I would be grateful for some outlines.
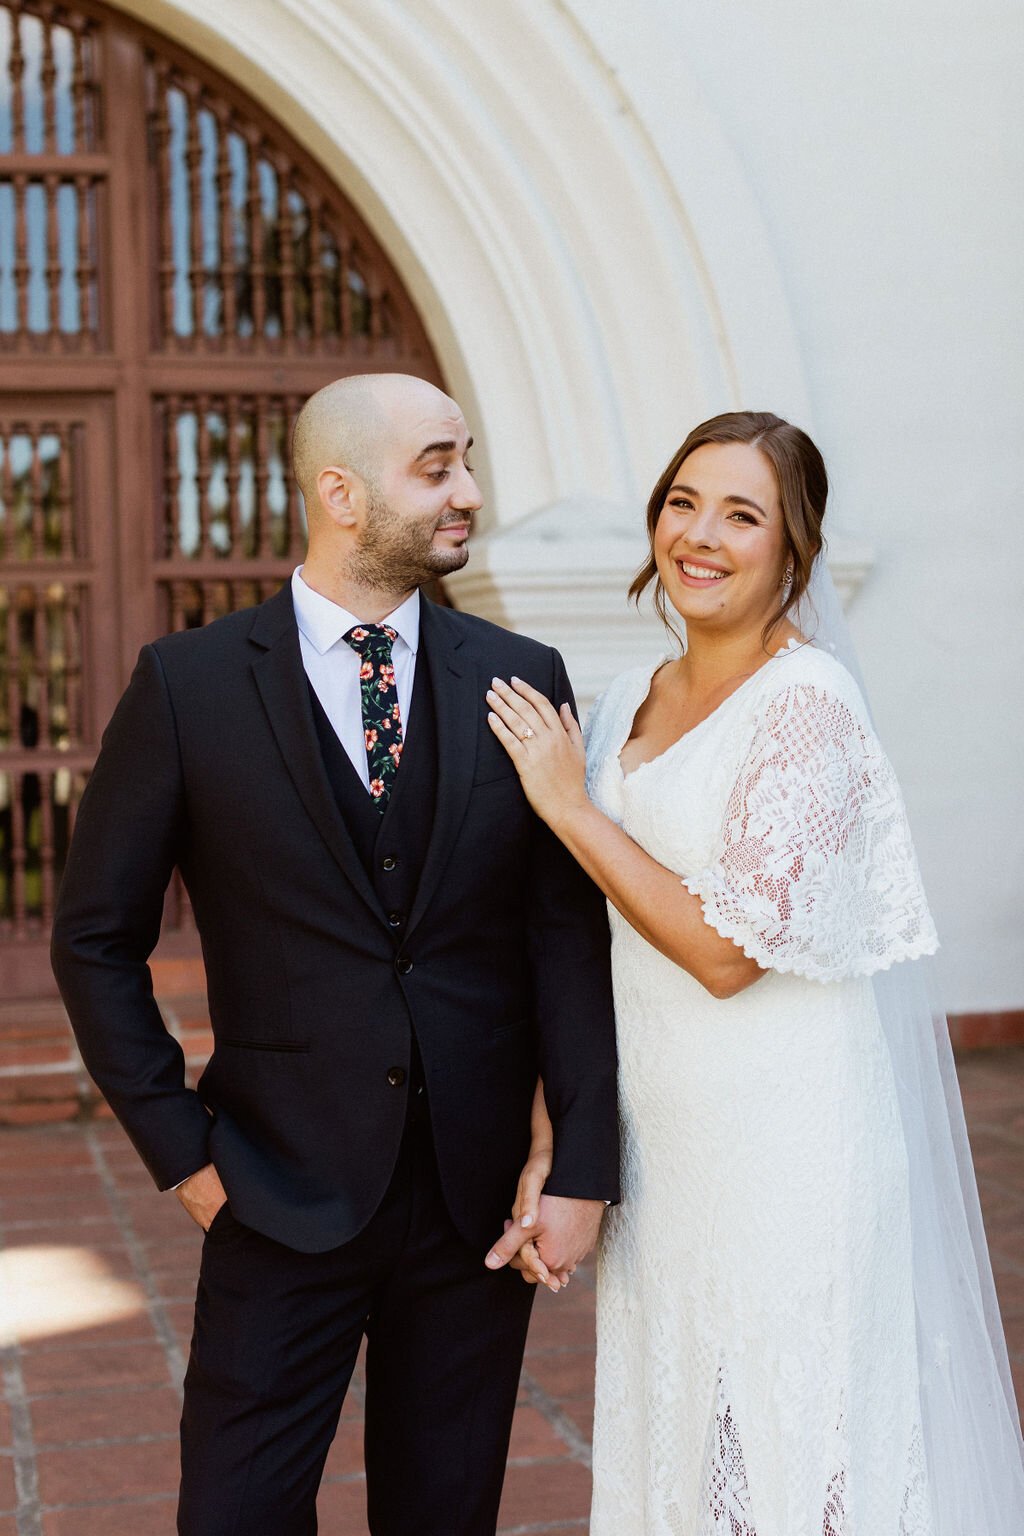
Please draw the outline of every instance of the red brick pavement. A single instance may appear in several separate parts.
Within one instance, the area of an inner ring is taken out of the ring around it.
[[[39,1126],[0,1132],[0,1219],[4,1248],[0,1260],[0,1360],[5,1394],[0,1403],[0,1536],[172,1536],[177,1459],[176,1422],[200,1240],[171,1196],[159,1196],[118,1128],[107,1122]],[[502,1532],[569,1536],[586,1530],[589,1495],[588,1444],[592,1411],[593,1279],[583,1271],[564,1297],[539,1296],[521,1386],[501,1521]],[[961,1061],[961,1076],[1018,1390],[1024,1380],[1024,1049],[972,1053]],[[360,1386],[357,1378],[330,1456],[320,1501],[322,1536],[358,1536],[365,1531],[360,1443]]]

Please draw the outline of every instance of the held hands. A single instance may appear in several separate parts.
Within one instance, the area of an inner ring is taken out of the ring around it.
[[[585,754],[582,733],[567,703],[558,712],[543,694],[516,677],[509,684],[495,677],[486,697],[490,709],[488,724],[513,761],[533,810],[553,829],[588,803],[585,786]]]
[[[188,1213],[204,1231],[208,1230],[218,1212],[226,1202],[227,1196],[215,1167],[211,1162],[186,1179],[174,1192]]]
[[[537,1203],[537,1214],[526,1211],[506,1225],[504,1236],[493,1246],[485,1261],[488,1268],[497,1270],[507,1264],[521,1269],[527,1283],[542,1283],[556,1293],[565,1286],[578,1265],[591,1251],[596,1243],[605,1206],[603,1201],[541,1195]]]
[[[486,1256],[485,1263],[492,1271],[507,1265],[521,1271],[527,1284],[542,1284],[556,1294],[567,1285],[579,1262],[590,1252],[596,1242],[605,1202],[542,1195],[543,1188],[552,1166],[551,1123],[547,1115],[542,1082],[538,1082],[531,1118],[532,1137],[530,1154],[520,1176],[511,1221],[506,1221],[504,1235]]]
[[[520,1175],[511,1219],[504,1223],[506,1237],[515,1226],[518,1234],[510,1240],[522,1244],[508,1260],[509,1267],[519,1270],[527,1284],[543,1284],[556,1293],[569,1282],[570,1272],[565,1270],[553,1276],[541,1258],[532,1235],[527,1236],[527,1229],[535,1227],[541,1194],[552,1165],[552,1149],[549,1137],[545,1136],[541,1141],[534,1140],[529,1157]],[[501,1262],[492,1262],[496,1257],[492,1251],[486,1261],[489,1268],[501,1267]],[[550,1134],[550,1121],[546,1127]],[[537,1110],[535,1105],[534,1116],[536,1120]]]

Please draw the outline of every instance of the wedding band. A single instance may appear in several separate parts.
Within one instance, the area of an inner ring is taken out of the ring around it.
[[[523,733],[522,738],[523,741],[534,738],[535,733],[528,725]]]

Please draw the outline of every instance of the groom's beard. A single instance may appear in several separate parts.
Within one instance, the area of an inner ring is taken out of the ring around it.
[[[419,523],[396,513],[372,484],[367,487],[368,518],[358,546],[349,561],[350,578],[364,586],[385,591],[410,590],[462,568],[468,560],[468,540],[457,547],[438,549],[433,546],[433,538],[438,529],[455,525],[472,524],[472,513],[448,514],[435,523]]]

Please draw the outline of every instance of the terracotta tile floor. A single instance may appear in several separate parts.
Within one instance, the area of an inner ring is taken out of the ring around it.
[[[199,1239],[172,1198],[158,1196],[119,1129],[103,1122],[0,1131],[0,1218],[4,1248],[0,1261],[0,1350],[5,1400],[0,1400],[0,1536],[173,1536],[178,1388],[185,1362]],[[568,1536],[586,1529],[589,1494],[588,1447],[592,1409],[593,1275],[583,1272],[564,1297],[539,1296],[523,1375],[501,1523],[502,1532]],[[1024,1380],[1024,1048],[976,1052],[961,1060],[961,1076],[1018,1390]],[[331,1453],[320,1501],[322,1536],[357,1536],[365,1531],[360,1463],[360,1392],[357,1380]]]

